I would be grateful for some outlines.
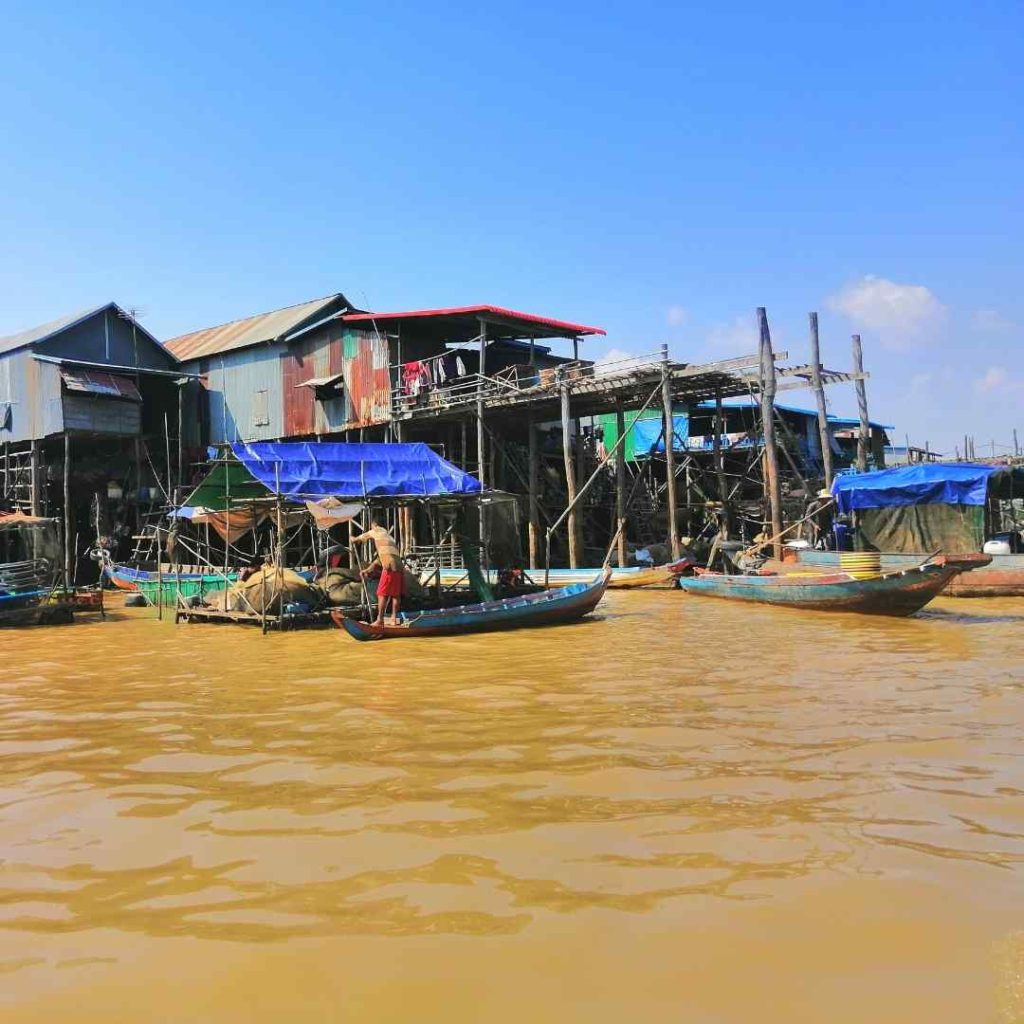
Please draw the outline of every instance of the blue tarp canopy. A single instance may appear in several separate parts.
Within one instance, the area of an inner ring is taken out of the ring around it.
[[[922,463],[897,468],[859,474],[843,474],[834,479],[832,489],[839,511],[844,512],[860,509],[936,504],[984,505],[987,497],[990,477],[1006,467],[969,464],[945,463]]]
[[[656,453],[665,453],[664,432],[664,417],[659,417],[654,419],[637,419],[632,427],[633,437],[633,449],[637,458]],[[685,414],[673,413],[673,450],[685,450],[689,431],[689,417]]]
[[[355,498],[376,497],[466,495],[480,493],[483,488],[477,479],[452,465],[423,443],[388,444],[297,442],[253,442],[231,444],[232,452],[252,475],[272,493],[298,498],[316,498],[330,496]]]

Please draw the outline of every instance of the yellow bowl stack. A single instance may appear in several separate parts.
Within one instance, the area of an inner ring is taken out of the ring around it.
[[[840,552],[840,570],[856,579],[864,580],[877,578],[881,573],[881,556],[879,552]]]

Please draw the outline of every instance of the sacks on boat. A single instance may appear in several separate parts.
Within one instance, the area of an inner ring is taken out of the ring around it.
[[[364,599],[363,586],[357,570],[344,568],[334,568],[317,577],[316,584],[325,594],[328,604],[335,606],[357,605],[363,603]]]
[[[221,610],[232,611],[276,614],[280,613],[283,604],[301,604],[316,610],[323,602],[322,592],[292,570],[273,566],[263,566],[245,581],[238,581],[227,590],[216,595],[214,606]]]

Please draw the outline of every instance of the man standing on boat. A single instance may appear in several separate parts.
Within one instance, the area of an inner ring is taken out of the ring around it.
[[[352,543],[373,540],[377,554],[373,562],[361,571],[364,578],[375,574],[379,565],[380,573],[377,589],[378,603],[376,625],[383,625],[385,615],[390,603],[392,610],[392,624],[397,624],[402,597],[405,591],[404,565],[400,556],[396,542],[386,528],[375,518],[371,518],[369,531],[352,538]]]

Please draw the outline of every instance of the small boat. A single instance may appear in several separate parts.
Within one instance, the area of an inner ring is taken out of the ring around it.
[[[545,626],[575,621],[592,612],[603,597],[612,571],[606,568],[597,578],[588,583],[577,583],[563,588],[498,600],[404,615],[397,625],[366,623],[347,618],[339,611],[332,611],[333,621],[356,639],[361,641],[399,637],[434,636]]]
[[[103,565],[104,574],[116,588],[129,592],[139,592],[152,604],[157,603],[158,593],[162,591],[164,604],[174,604],[178,593],[185,599],[228,588],[239,579],[238,570],[221,573],[175,572],[169,568],[161,573],[108,562]]]
[[[846,573],[817,574],[729,575],[709,572],[691,577],[681,577],[678,581],[679,588],[690,594],[783,606],[808,610],[843,611],[892,616],[906,616],[918,611],[930,601],[959,573],[980,563],[973,556],[966,565],[962,559],[948,556],[938,556],[915,566],[881,573],[874,578],[858,579]]]
[[[608,589],[624,589],[671,584],[673,577],[670,564],[651,567],[639,566],[611,567]],[[553,589],[588,583],[604,571],[598,567],[586,567],[577,569],[557,568],[549,570],[548,585]],[[441,586],[455,586],[468,580],[468,570],[461,568],[442,568],[439,573]],[[529,579],[539,585],[544,583],[544,568],[524,570]],[[482,575],[490,586],[496,585],[500,582],[498,570],[492,569]],[[434,570],[424,570],[419,577],[425,585],[434,582],[439,574]]]
[[[0,625],[25,625],[47,621],[58,621],[48,604],[61,576],[61,547],[57,520],[12,513],[0,515]]]
[[[990,556],[978,554],[980,568],[970,572],[965,570],[956,576],[947,584],[945,594],[956,597],[1024,597],[1024,554],[999,554]],[[796,563],[799,567],[821,571],[834,571],[840,564],[841,552],[806,549],[795,551]],[[881,552],[880,557],[881,567],[885,571],[917,565],[928,556],[919,554]],[[962,560],[976,557],[972,554],[956,556]]]

